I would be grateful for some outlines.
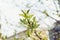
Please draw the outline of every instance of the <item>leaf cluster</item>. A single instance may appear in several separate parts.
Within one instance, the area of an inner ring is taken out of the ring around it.
[[[29,11],[31,10],[23,11],[22,9],[23,14],[18,14],[23,17],[22,18],[21,20],[20,18],[21,23],[25,24],[27,28],[27,33],[29,37],[30,35],[33,31],[33,30],[37,28],[40,24],[38,24],[38,21],[37,21],[35,16],[33,14],[29,14]]]

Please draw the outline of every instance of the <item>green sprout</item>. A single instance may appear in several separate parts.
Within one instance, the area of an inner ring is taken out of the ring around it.
[[[23,14],[18,14],[24,18],[19,20],[21,21],[21,23],[25,24],[27,28],[26,34],[27,32],[28,37],[30,37],[30,34],[41,24],[38,24],[38,21],[37,21],[35,16],[33,14],[29,14],[29,11],[31,10],[23,11],[22,9]]]

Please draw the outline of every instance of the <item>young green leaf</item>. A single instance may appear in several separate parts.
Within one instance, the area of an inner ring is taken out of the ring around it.
[[[28,12],[26,13],[29,13],[30,9],[26,11]]]

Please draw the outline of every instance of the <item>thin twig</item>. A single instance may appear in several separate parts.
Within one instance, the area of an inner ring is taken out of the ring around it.
[[[58,20],[54,18],[48,14],[48,18],[49,17],[55,20],[55,21],[59,21]],[[40,10],[35,10],[37,11],[44,14],[45,13]]]
[[[36,29],[34,32],[37,37],[41,40],[43,39],[40,37],[39,36],[36,32]]]

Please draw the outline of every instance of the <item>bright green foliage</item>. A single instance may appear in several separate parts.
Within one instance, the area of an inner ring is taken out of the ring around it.
[[[36,17],[34,15],[30,14],[29,13],[30,10],[24,11],[22,9],[23,14],[18,14],[24,18],[19,20],[21,21],[21,23],[25,24],[27,28],[27,32],[26,32],[29,37],[30,35],[33,31],[35,29],[39,26],[38,21],[36,21]]]
[[[23,19],[28,19],[32,18],[33,15],[29,15],[29,10],[25,12],[22,10],[23,14],[21,14],[19,15],[25,18]]]

